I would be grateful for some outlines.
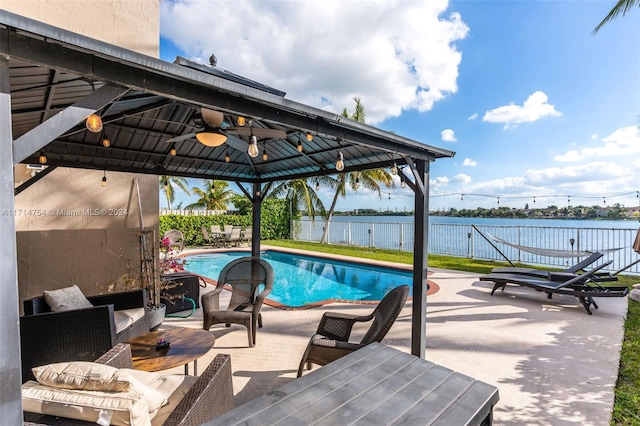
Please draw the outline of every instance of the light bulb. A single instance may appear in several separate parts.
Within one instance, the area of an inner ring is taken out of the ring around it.
[[[107,184],[107,180],[106,176],[107,175],[103,176],[101,184],[102,187],[106,187]]]
[[[268,156],[266,152],[266,149],[263,149],[262,158],[264,161],[268,160]]]
[[[225,157],[225,162],[229,163],[230,161],[230,157],[228,153],[227,153]]]
[[[391,169],[391,174],[393,175],[397,175],[398,172],[397,165],[394,161],[394,163]]]
[[[111,143],[109,139],[106,136],[102,141],[102,145],[106,148],[110,147]]]
[[[248,152],[249,156],[254,158],[258,156],[259,154],[259,149],[257,145],[257,140],[256,136],[252,135],[250,141],[251,139],[251,142],[248,147]]]
[[[244,117],[243,116],[239,116],[237,120],[238,125],[240,126],[244,126],[246,122]]]
[[[39,162],[42,164],[46,164],[48,159],[47,158],[44,152],[45,151],[40,151],[39,158]]]
[[[170,150],[170,155],[174,156],[177,155],[177,150],[175,144],[172,144]]]
[[[103,130],[103,125],[101,117],[96,114],[92,114],[86,118],[86,128],[90,131],[94,133],[97,133]]]
[[[307,141],[312,141],[313,139],[313,135],[311,133],[307,133],[306,136]]]
[[[336,164],[336,169],[337,171],[341,171],[345,168],[344,167],[343,155],[341,151],[338,154]]]
[[[301,141],[298,141],[297,150],[300,152],[304,151],[303,150],[303,146]]]
[[[317,191],[319,191],[320,187],[320,186],[319,182],[316,182],[315,189]]]
[[[401,180],[400,185],[401,183],[401,188],[405,188],[406,186],[406,184],[404,180]]]

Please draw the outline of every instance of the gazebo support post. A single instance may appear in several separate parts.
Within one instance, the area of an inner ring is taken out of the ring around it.
[[[260,234],[261,212],[261,203],[263,199],[262,186],[260,182],[254,182],[253,184],[252,199],[251,197],[252,203],[252,250],[251,249],[252,256],[260,257]]]
[[[428,258],[428,225],[429,205],[428,200],[429,192],[429,162],[422,160],[416,160],[415,165],[412,169],[415,180],[415,185],[410,185],[414,191],[415,211],[413,273],[412,323],[411,346],[411,354],[425,359],[426,333],[426,302]]]
[[[17,250],[15,220],[13,145],[11,110],[11,102],[9,72],[9,60],[0,57],[0,234],[3,240],[0,246],[0,290],[2,294],[0,301],[0,339],[3,348],[0,360],[0,416],[5,424],[17,425],[22,423],[21,374],[21,362],[19,324],[19,308],[17,265]]]

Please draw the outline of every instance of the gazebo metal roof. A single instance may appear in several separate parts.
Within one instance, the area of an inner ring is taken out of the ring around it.
[[[438,158],[454,156],[453,152],[408,139],[325,111],[286,99],[284,93],[212,66],[200,65],[181,58],[169,63],[32,21],[25,26],[26,19],[2,11],[2,30],[9,46],[1,51],[9,56],[13,137],[23,139],[17,160],[38,165],[39,150],[43,149],[48,159],[47,165],[246,182],[265,182],[334,174],[338,151],[343,153],[346,172],[407,164],[406,158],[432,161]],[[213,148],[204,146],[192,138],[176,143],[177,155],[169,155],[171,144],[165,142],[176,136],[193,132],[197,127],[192,118],[203,107],[222,112],[226,123],[235,125],[240,115],[248,121],[247,127],[277,129],[287,133],[283,139],[258,139],[259,150],[267,149],[268,160],[250,157],[247,152],[250,135],[229,134],[226,144]],[[31,131],[45,121],[74,106],[95,110],[104,119],[104,133],[90,133],[77,115],[37,133],[37,139],[28,137]],[[105,135],[112,145],[106,149],[100,144]],[[303,146],[303,152],[296,150],[299,140]],[[313,136],[312,142],[306,139],[307,132]]]
[[[15,195],[58,166],[77,168],[222,180],[251,183],[254,191],[245,193],[253,200],[255,229],[259,226],[262,185],[277,181],[333,174],[338,151],[343,153],[346,172],[388,167],[394,164],[406,167],[399,172],[415,193],[415,213],[412,354],[424,356],[426,298],[428,193],[429,163],[439,158],[452,157],[454,152],[405,138],[319,109],[286,99],[283,92],[212,66],[197,64],[180,58],[170,63],[127,50],[0,10],[0,183],[0,209],[13,210]],[[21,420],[18,313],[17,257],[14,217],[5,217],[0,226],[3,242],[0,246],[0,286],[4,289],[0,302],[0,336],[7,348],[14,348],[0,356],[0,417]],[[269,128],[284,131],[284,137],[259,139],[260,152],[266,148],[268,159],[250,157],[247,152],[250,135],[227,133],[227,143],[215,148],[204,146],[192,138],[176,143],[177,155],[171,155],[169,139],[199,130],[193,116],[204,108],[221,112],[227,125],[236,125],[242,115],[253,129]],[[13,165],[19,163],[38,164],[40,150],[46,154],[48,168],[14,190]],[[92,113],[100,114],[104,123],[103,133],[97,134],[86,130],[85,119]],[[101,144],[105,135],[112,142],[108,148]],[[252,252],[259,250],[259,241],[254,238]],[[297,150],[299,140],[303,146],[302,153]],[[314,137],[307,141],[307,132]]]

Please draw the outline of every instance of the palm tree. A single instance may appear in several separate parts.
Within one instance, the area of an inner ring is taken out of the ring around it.
[[[175,201],[175,187],[177,187],[183,191],[188,195],[191,195],[187,187],[188,183],[186,178],[182,177],[177,177],[165,175],[161,175],[159,178],[159,183],[160,187],[164,192],[166,197],[168,209],[171,210],[172,208],[172,202]]]
[[[234,194],[233,190],[228,189],[229,184],[225,181],[217,180],[207,180],[203,189],[196,187],[193,188],[193,193],[200,198],[195,202],[185,207],[188,209],[203,208],[209,210],[227,210],[227,206],[231,198]]]
[[[327,185],[331,185],[332,178],[328,176],[319,177],[313,182],[307,179],[295,179],[280,183],[274,186],[265,197],[282,198],[287,198],[291,200],[292,206],[294,206],[300,211],[306,211],[308,216],[314,219],[316,215],[325,216],[325,208],[321,200],[317,194],[314,188],[322,182]]]
[[[391,174],[386,169],[375,169],[355,172],[341,173],[334,179],[334,183],[330,186],[336,190],[330,207],[326,215],[326,221],[321,242],[327,242],[329,224],[336,206],[339,197],[346,197],[346,191],[348,186],[355,192],[362,187],[377,192],[380,197],[381,189],[380,184],[384,184],[388,188],[396,187]],[[351,114],[344,108],[342,115],[353,120],[364,123],[366,115],[364,107],[361,102],[360,98],[354,97],[355,104],[355,111]]]
[[[597,33],[604,25],[613,20],[617,18],[621,15],[624,16],[628,12],[635,6],[640,6],[640,0],[618,0],[615,6],[611,10],[608,14],[598,25],[593,31],[593,34]]]

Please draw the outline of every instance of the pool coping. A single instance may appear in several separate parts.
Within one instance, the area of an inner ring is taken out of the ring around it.
[[[407,264],[384,261],[334,254],[266,245],[261,245],[261,251],[269,250],[293,254],[304,255],[331,260],[336,260],[391,269],[407,271],[413,271],[412,265]],[[377,305],[380,300],[359,300],[329,299],[302,306],[289,306],[273,301],[269,299],[265,299],[265,304],[278,309],[290,311],[311,309],[328,305],[334,303],[343,303],[361,305]],[[227,247],[223,248],[201,248],[187,249],[179,254],[178,257],[185,257],[193,255],[221,252],[237,251],[251,253],[251,249],[247,247]],[[438,292],[440,288],[438,284],[428,278],[427,282],[429,286],[427,296],[433,295]],[[218,284],[216,280],[201,275],[193,274],[199,276],[203,281],[214,286]],[[434,271],[428,271],[428,275],[434,274]],[[225,289],[230,290],[230,286],[225,286]],[[409,296],[408,301],[412,300],[412,296]]]

